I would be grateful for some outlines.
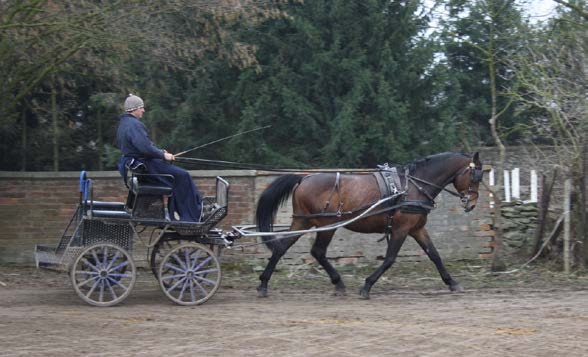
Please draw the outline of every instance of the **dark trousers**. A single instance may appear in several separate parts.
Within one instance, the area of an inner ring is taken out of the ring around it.
[[[201,218],[202,208],[202,201],[201,196],[190,175],[187,171],[181,168],[160,159],[146,159],[141,161],[144,163],[149,174],[168,174],[174,176],[174,182],[167,178],[157,177],[151,177],[150,179],[154,179],[160,183],[174,188],[168,202],[168,206],[171,220],[175,220],[191,222],[199,222]],[[125,158],[122,158],[119,164],[119,170],[125,178],[124,166]]]

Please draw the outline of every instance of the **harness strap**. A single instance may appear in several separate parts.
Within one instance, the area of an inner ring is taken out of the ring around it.
[[[337,172],[334,186],[333,186],[322,210],[322,213],[327,213],[326,211],[330,205],[331,198],[332,198],[335,193],[336,192],[339,198],[339,204],[336,215],[339,216],[342,214],[341,209],[343,205],[343,201],[342,201],[339,189],[340,189],[340,172]]]

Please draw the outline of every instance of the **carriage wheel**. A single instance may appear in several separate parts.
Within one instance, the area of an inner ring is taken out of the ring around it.
[[[100,243],[91,246],[82,251],[78,256],[71,268],[70,275],[74,289],[80,298],[89,304],[97,306],[112,306],[121,302],[127,298],[131,291],[136,281],[136,269],[131,256],[122,248],[113,244]]]
[[[160,265],[159,272],[159,278],[160,286],[165,295],[174,302],[181,305],[198,305],[204,303],[214,295],[220,286],[221,278],[221,273],[220,264],[214,253],[209,249],[201,244],[193,243],[185,243],[171,250],[163,259]]]

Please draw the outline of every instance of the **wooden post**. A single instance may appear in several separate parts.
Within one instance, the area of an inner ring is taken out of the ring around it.
[[[520,199],[520,170],[519,168],[515,168],[511,171],[511,175],[512,199],[516,201]]]
[[[530,197],[530,202],[538,202],[538,179],[537,175],[536,170],[531,170],[530,175],[530,183],[531,189],[530,187],[531,192]]]
[[[570,211],[571,207],[570,200],[572,183],[571,179],[567,178],[564,183],[564,203],[563,207],[564,215],[564,235],[563,239],[564,245],[563,247],[564,271],[566,274],[570,274],[570,231],[571,226],[570,217],[571,219]]]
[[[495,184],[494,169],[491,169],[489,173],[489,185],[493,191]],[[491,191],[489,194],[489,207],[493,209],[495,204],[494,197],[493,193]]]
[[[504,170],[504,187],[505,197],[504,202],[510,202],[511,200],[511,192],[510,177],[509,172],[508,170]]]

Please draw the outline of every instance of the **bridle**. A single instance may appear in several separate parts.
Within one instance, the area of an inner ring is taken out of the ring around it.
[[[479,198],[479,194],[478,190],[473,190],[472,186],[482,181],[483,175],[483,171],[481,168],[477,168],[475,163],[471,162],[467,168],[463,171],[470,171],[470,179],[467,194],[460,193],[460,200],[465,212],[471,211],[474,207],[468,208],[469,202],[475,199],[477,200]],[[475,195],[474,199],[471,195]]]
[[[443,187],[426,180],[410,175],[406,176],[408,180],[414,184],[417,189],[428,197],[430,201],[434,203],[434,198],[422,187],[415,182],[417,181],[447,192],[450,194],[459,198],[463,207],[465,212],[471,211],[474,207],[468,208],[469,203],[474,199],[478,199],[479,195],[478,191],[473,189],[473,185],[482,181],[483,175],[483,169],[477,167],[475,163],[471,162],[468,166],[450,178]],[[449,182],[453,182],[457,178],[469,172],[470,174],[470,179],[468,188],[466,194],[454,191],[445,187]]]

